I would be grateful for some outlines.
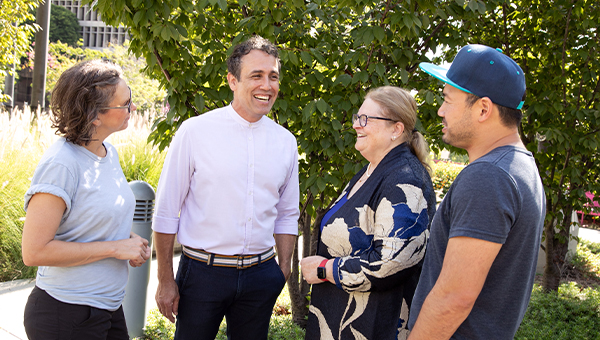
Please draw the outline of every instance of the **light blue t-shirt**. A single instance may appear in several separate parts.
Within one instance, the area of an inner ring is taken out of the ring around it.
[[[117,152],[111,144],[104,143],[107,153],[105,157],[99,157],[83,147],[69,142],[62,137],[46,151],[35,171],[31,185],[25,195],[25,211],[32,196],[37,193],[47,193],[62,198],[67,206],[55,236],[56,240],[71,242],[113,241],[129,238],[135,206],[135,198],[127,182],[120,165]],[[125,290],[128,278],[128,261],[108,258],[84,265],[68,267],[42,266],[38,268],[36,285],[58,300],[67,303],[85,305],[113,311],[119,308],[125,295]]]

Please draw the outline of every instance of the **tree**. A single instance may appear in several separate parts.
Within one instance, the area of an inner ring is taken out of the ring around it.
[[[4,79],[4,77],[12,71],[14,65],[18,65],[20,58],[24,56],[26,52],[30,50],[30,45],[29,40],[37,28],[32,24],[23,23],[27,20],[33,20],[35,16],[30,13],[39,5],[39,0],[0,0],[0,33],[0,65],[0,79]],[[8,100],[7,96],[3,94],[0,97],[1,102]],[[0,85],[3,90],[4,82],[0,82]]]
[[[81,26],[80,26],[76,15],[64,7],[52,4],[51,9],[50,23],[49,38],[49,42],[57,42],[59,41],[67,44],[71,46],[76,46],[78,41],[82,38],[81,33]]]
[[[131,39],[130,51],[145,58],[148,64],[146,71],[166,88],[171,111],[155,123],[149,140],[163,148],[167,147],[176,130],[185,119],[228,104],[233,96],[226,82],[226,56],[232,46],[253,34],[258,34],[275,42],[280,48],[282,67],[280,93],[271,113],[272,118],[295,134],[299,142],[300,162],[301,211],[299,229],[304,238],[303,256],[314,254],[317,226],[326,209],[339,194],[345,184],[365,163],[354,149],[355,136],[351,128],[350,116],[357,111],[368,88],[391,84],[417,90],[420,107],[420,121],[417,126],[429,139],[435,150],[441,141],[441,127],[436,112],[442,101],[439,90],[428,76],[417,71],[419,61],[431,61],[427,53],[464,45],[468,38],[464,24],[478,21],[487,9],[484,1],[471,1],[468,7],[461,1],[450,0],[384,1],[362,0],[307,1],[255,0],[248,1],[206,0],[116,0],[98,0],[95,7],[107,24],[128,26]],[[309,286],[300,278],[297,260],[288,283],[295,323],[302,324],[307,313]],[[486,4],[499,4],[498,0]]]
[[[600,5],[597,1],[583,0],[526,0],[503,3],[499,6],[491,8],[481,22],[468,28],[472,41],[503,48],[505,53],[515,59],[525,71],[527,84],[527,97],[524,107],[525,112],[521,135],[529,150],[533,152],[542,178],[546,194],[547,210],[545,229],[546,268],[544,274],[543,285],[546,290],[557,290],[565,262],[572,223],[570,214],[574,210],[582,210],[585,199],[585,192],[589,191],[599,196],[600,155],[597,150],[600,143],[600,34]]]

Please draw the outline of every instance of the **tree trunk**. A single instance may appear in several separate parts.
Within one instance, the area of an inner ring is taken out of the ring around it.
[[[288,287],[292,308],[292,318],[293,322],[303,328],[306,328],[306,317],[308,314],[308,304],[309,302],[307,298],[310,287],[308,283],[301,278],[298,253],[298,238],[295,245],[292,266],[292,274],[288,282]],[[302,250],[303,248],[302,258],[306,257],[310,251],[310,237],[306,237],[310,235],[311,218],[309,214],[305,212],[299,217],[299,226],[302,237],[303,245]]]
[[[544,290],[549,291],[557,291],[559,286],[563,271],[565,267],[569,241],[570,237],[570,230],[571,220],[570,213],[563,213],[563,217],[559,225],[555,217],[544,226],[545,237],[546,265],[544,272],[542,283]],[[565,207],[564,211],[571,211],[572,207]]]
[[[294,323],[303,328],[306,328],[309,302],[310,285],[301,277],[298,256],[298,241],[296,241],[294,252],[292,274],[288,282],[288,289],[290,294],[290,298],[292,306],[292,319]],[[317,209],[317,217],[313,222],[311,217],[306,211],[302,213],[299,219],[299,226],[302,237],[303,247],[302,258],[309,256],[315,255],[318,236],[319,224],[327,209]]]

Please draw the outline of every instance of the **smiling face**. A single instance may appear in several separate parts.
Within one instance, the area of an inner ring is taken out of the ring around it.
[[[253,50],[242,58],[240,79],[237,79],[233,74],[229,73],[227,77],[230,87],[234,93],[234,99],[232,105],[234,109],[241,117],[250,122],[255,122],[261,119],[265,115],[269,113],[277,97],[279,86],[279,76],[278,63],[275,57],[268,54],[260,50]]]
[[[444,102],[438,111],[438,115],[443,118],[442,123],[444,127],[442,131],[444,136],[442,138],[444,142],[453,146],[465,149],[471,145],[474,137],[474,125],[472,112],[473,107],[469,107],[467,103],[467,93],[450,85],[445,85],[443,92],[444,96]]]
[[[115,132],[123,130],[127,128],[130,115],[127,108],[114,108],[106,110],[104,113],[99,113],[97,118],[94,122],[96,129],[94,135],[99,136],[96,138],[105,138]],[[122,78],[116,86],[116,89],[112,99],[107,107],[124,107],[128,106],[132,99],[131,97],[130,90],[125,81]],[[131,102],[131,112],[134,112],[137,108],[135,104]]]
[[[399,122],[394,122],[376,119],[368,119],[366,127],[361,127],[358,120],[353,123],[353,127],[357,134],[357,140],[354,147],[370,162],[376,166],[387,153],[401,142],[399,137],[403,134],[403,124]],[[381,108],[375,101],[368,98],[362,103],[357,115],[364,115],[376,117],[385,117]],[[391,138],[395,136],[395,141]]]

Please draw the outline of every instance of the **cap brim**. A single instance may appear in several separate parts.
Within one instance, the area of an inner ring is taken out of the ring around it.
[[[470,91],[457,84],[451,80],[447,78],[446,73],[447,75],[448,69],[431,63],[422,62],[418,65],[422,70],[434,77],[442,81],[467,93],[472,93]]]

